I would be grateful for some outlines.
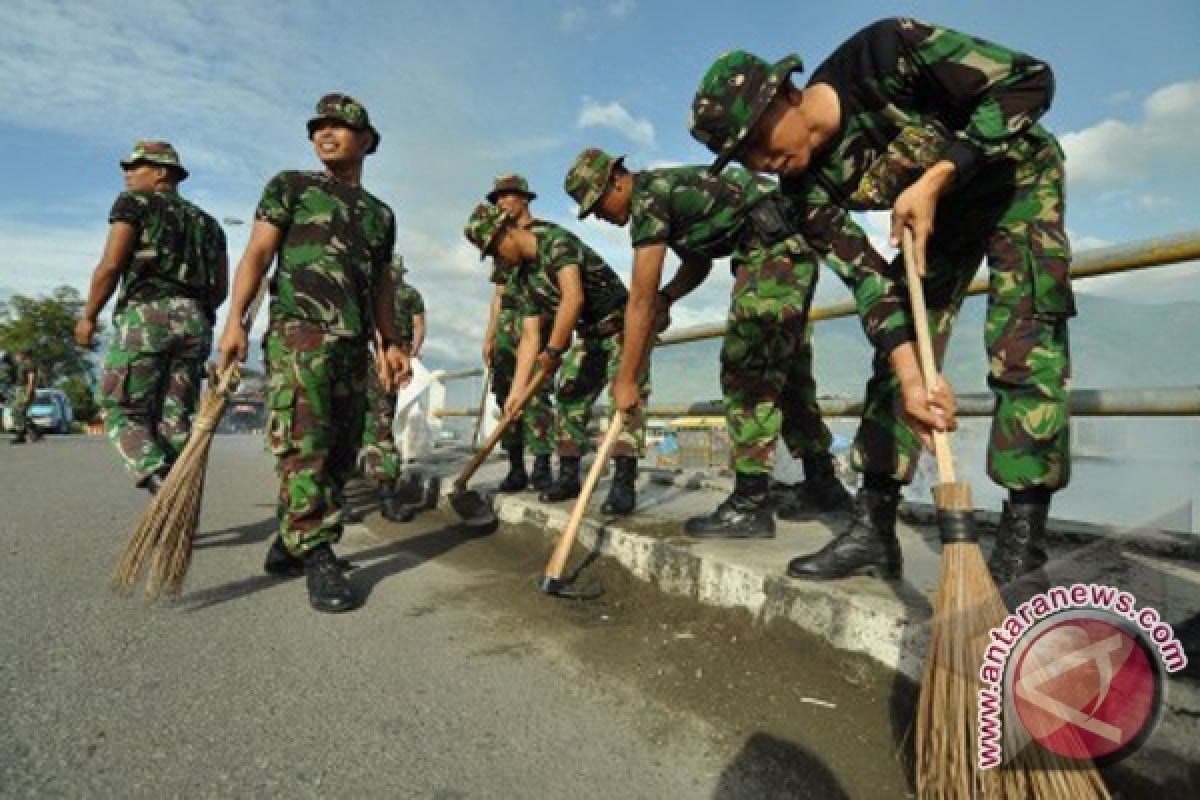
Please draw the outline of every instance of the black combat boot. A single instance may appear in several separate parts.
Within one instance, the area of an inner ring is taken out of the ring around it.
[[[821,580],[843,578],[851,575],[866,574],[887,579],[900,579],[902,571],[902,554],[895,530],[896,515],[899,502],[899,486],[886,490],[862,488],[854,501],[854,518],[846,530],[817,552],[792,559],[788,565],[787,572],[790,577]]]
[[[521,491],[527,487],[529,480],[524,463],[524,448],[518,445],[508,451],[510,466],[509,472],[497,487],[497,491],[504,493],[513,493]]]
[[[289,552],[278,535],[275,535],[265,557],[263,569],[266,574],[278,577],[297,577],[305,573],[305,563],[304,559]],[[337,558],[336,562],[339,567],[344,570],[350,569],[352,565],[347,559]]]
[[[796,521],[811,519],[823,513],[853,513],[855,501],[837,477],[831,454],[826,453],[818,456],[804,458],[805,480],[794,488],[790,495],[785,495],[777,505],[776,512],[779,519]]]
[[[26,443],[26,434],[24,430],[20,430],[22,431],[17,432],[14,437],[10,442],[11,445],[20,445]]]
[[[153,472],[140,479],[135,485],[137,488],[145,490],[152,496],[157,494],[170,471],[170,465],[163,465]]]
[[[412,505],[403,503],[400,495],[397,490],[396,481],[381,481],[379,491],[381,503],[381,515],[387,520],[400,523],[410,522],[415,516],[416,510]]]
[[[638,473],[637,456],[617,456],[614,458],[615,470],[613,479],[608,495],[601,508],[602,513],[614,515],[626,515],[632,513],[636,506],[636,482]]]
[[[539,500],[543,502],[559,502],[577,497],[581,490],[579,475],[581,460],[579,456],[559,456],[559,474],[557,480],[547,489],[539,494]]]
[[[530,477],[530,485],[533,490],[540,491],[544,490],[550,487],[553,482],[553,475],[551,467],[551,460],[549,454],[535,455],[534,465]]]
[[[322,612],[333,613],[348,611],[357,607],[359,601],[345,577],[331,547],[327,544],[323,544],[304,555],[306,580],[310,603],[314,609]]]
[[[710,514],[692,517],[685,521],[684,532],[689,536],[699,538],[774,538],[775,526],[773,511],[768,495],[768,476],[736,473],[734,492]]]
[[[987,565],[992,578],[998,587],[1004,587],[1026,574],[1042,568],[1047,561],[1045,542],[1049,503],[1020,503],[1005,501],[995,544]]]

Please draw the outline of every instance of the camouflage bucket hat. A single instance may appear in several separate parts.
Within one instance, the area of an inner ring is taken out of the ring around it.
[[[522,176],[517,174],[504,174],[495,178],[493,188],[486,196],[488,202],[494,205],[500,193],[513,192],[523,194],[531,201],[538,196],[529,189],[528,181]]]
[[[482,203],[477,205],[469,217],[464,232],[466,238],[480,250],[481,261],[488,256],[497,236],[512,223],[512,217],[506,212],[492,205]]]
[[[718,156],[711,168],[715,171],[723,169],[744,142],[779,89],[792,73],[804,71],[800,55],[790,55],[773,65],[745,50],[727,52],[715,61],[704,76],[693,100],[689,128],[692,136]]]
[[[579,205],[578,218],[583,219],[591,213],[606,191],[614,170],[625,161],[623,156],[614,157],[599,148],[587,148],[580,153],[568,171],[564,180],[564,189]]]
[[[138,163],[146,163],[174,168],[177,172],[181,181],[187,178],[189,173],[182,165],[177,152],[171,144],[165,141],[147,140],[137,140],[134,145],[133,150],[127,158],[120,161],[121,168],[126,169]]]
[[[403,256],[396,252],[392,257],[391,266],[394,272],[399,275],[404,275],[407,271]]]
[[[377,150],[381,137],[378,131],[371,125],[367,111],[359,101],[347,95],[336,93],[329,93],[320,98],[316,104],[314,117],[306,123],[310,141],[313,137],[317,126],[322,120],[334,120],[340,122],[357,131],[368,130],[373,134],[373,141],[366,154],[372,154]]]

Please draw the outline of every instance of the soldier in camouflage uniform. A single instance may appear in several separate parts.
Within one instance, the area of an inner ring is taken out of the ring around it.
[[[410,378],[408,357],[395,335],[393,305],[395,290],[389,265],[395,242],[395,221],[391,208],[361,187],[364,158],[375,151],[381,139],[360,102],[343,94],[323,95],[306,127],[324,169],[318,172],[284,171],[270,180],[263,191],[251,236],[236,276],[229,317],[219,345],[224,362],[246,358],[246,313],[272,260],[278,261],[271,279],[270,323],[265,342],[269,374],[268,446],[276,457],[280,486],[277,511],[279,535],[272,543],[263,569],[272,574],[305,573],[310,604],[321,612],[352,610],[359,602],[331,548],[343,531],[344,486],[354,469],[364,415],[369,342],[375,336],[381,382],[386,391]]]
[[[822,511],[846,511],[852,500],[836,476],[830,451],[832,435],[821,419],[811,370],[812,356],[807,315],[817,278],[816,257],[792,228],[786,203],[772,182],[737,168],[715,175],[703,167],[677,167],[630,173],[619,159],[591,147],[582,151],[566,175],[565,190],[577,201],[581,219],[592,213],[614,225],[629,225],[634,249],[633,288],[626,314],[626,336],[616,395],[632,382],[651,333],[651,318],[658,314],[660,331],[668,324],[670,306],[699,285],[711,271],[713,259],[733,256],[734,289],[721,360],[721,378],[727,423],[733,443],[734,491],[712,514],[690,518],[684,531],[695,537],[773,537],[775,524],[767,491],[776,439],[781,433],[792,454],[804,462],[806,480],[793,500],[778,509],[781,518],[797,519]],[[673,280],[658,289],[667,248],[671,248],[682,262]]]
[[[362,446],[364,453],[364,471],[367,476],[379,482],[382,502],[382,515],[389,520],[400,522],[411,521],[415,512],[402,504],[396,493],[396,483],[402,471],[400,455],[395,444],[393,425],[396,408],[396,391],[385,391],[379,379],[379,370],[374,359],[368,359],[367,406],[363,429]],[[394,254],[392,261],[392,273],[396,288],[393,326],[398,344],[408,352],[410,358],[417,358],[424,340],[425,328],[425,307],[420,293],[403,279],[407,271],[401,254]]]
[[[94,273],[82,319],[76,324],[77,343],[90,348],[99,314],[120,283],[114,314],[114,335],[104,362],[99,392],[106,432],[139,487],[154,493],[187,442],[204,374],[204,366],[210,352],[215,312],[227,296],[228,270],[225,234],[214,218],[178,194],[178,184],[189,176],[173,147],[164,141],[137,141],[130,156],[121,162],[127,189],[118,195],[109,214],[110,230],[101,260]]]
[[[519,295],[522,328],[517,367],[506,411],[510,412],[530,380],[535,361],[544,374],[551,377],[562,365],[562,373],[557,390],[559,475],[554,484],[538,496],[547,503],[575,498],[580,492],[580,461],[589,444],[587,429],[594,403],[615,374],[619,362],[627,291],[619,277],[592,249],[560,225],[536,220],[528,230],[516,227],[513,217],[499,208],[480,204],[471,215],[464,233],[485,257],[491,254],[500,267],[513,273]],[[637,460],[644,450],[644,426],[639,412],[633,410],[613,451],[615,468],[613,483],[601,510],[608,514],[629,514],[636,506]],[[553,317],[552,331],[543,344],[541,332],[543,317]],[[573,331],[579,335],[574,347],[563,357]],[[649,392],[644,370],[640,387],[643,396]]]
[[[702,80],[692,108],[691,133],[718,155],[717,168],[732,160],[781,176],[783,190],[802,204],[797,226],[823,257],[854,279],[860,316],[877,353],[855,449],[855,464],[866,475],[856,525],[820,552],[793,560],[788,571],[797,577],[830,578],[867,570],[898,577],[902,558],[893,532],[899,488],[911,480],[925,431],[953,424],[952,397],[931,401],[922,387],[899,258],[891,266],[878,254],[848,212],[891,208],[893,245],[905,226],[913,232],[939,358],[971,277],[986,254],[991,276],[985,336],[996,402],[988,458],[989,476],[1010,492],[989,566],[1000,585],[1043,564],[1045,525],[1052,493],[1067,485],[1070,471],[1067,398],[1070,369],[1067,322],[1076,312],[1069,277],[1070,252],[1064,225],[1064,157],[1057,141],[1037,121],[1051,104],[1054,77],[1045,62],[942,27],[907,19],[885,19],[852,36],[823,63],[803,90],[791,84],[790,75],[803,67],[795,54],[773,65],[742,50],[719,57]]]
[[[529,486],[539,491],[549,488],[553,478],[549,456],[554,450],[554,411],[552,399],[553,385],[548,380],[528,403],[518,424],[514,423],[505,432],[500,443],[509,456],[510,470],[498,487],[499,492],[518,492]],[[484,362],[491,366],[492,386],[498,407],[504,407],[510,394],[521,327],[516,288],[500,268],[493,270],[491,281],[495,287],[484,344]],[[536,194],[530,191],[527,181],[520,175],[506,174],[496,177],[492,190],[487,194],[487,201],[512,215],[518,227],[529,228],[534,222],[529,206]],[[524,453],[526,447],[535,455],[532,475],[525,472]],[[543,325],[542,338],[549,338],[549,323]]]
[[[23,349],[18,355],[15,370],[15,379],[12,403],[12,417],[15,434],[9,444],[16,445],[27,443],[27,436],[37,442],[41,437],[41,433],[29,417],[28,412],[34,398],[38,382],[38,370],[31,351]]]

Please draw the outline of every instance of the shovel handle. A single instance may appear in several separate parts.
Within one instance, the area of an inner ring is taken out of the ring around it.
[[[909,295],[914,321],[920,365],[927,392],[932,395],[939,376],[928,323],[928,317],[921,279],[914,260],[915,247],[911,230],[905,226],[902,233],[902,250]],[[933,431],[934,450],[940,482],[944,484],[956,483],[953,453],[948,432]]]
[[[504,415],[500,423],[476,453],[455,481],[455,487],[462,490],[475,472],[492,451],[512,422],[520,416],[524,408],[533,396],[540,388],[545,378],[545,373],[539,365],[531,379],[523,394],[519,396],[518,403],[513,413]]]
[[[624,427],[626,416],[624,411],[617,410],[610,421],[609,426],[580,492],[566,526],[560,535],[555,548],[544,570],[544,577],[552,579],[560,579],[582,522],[588,503],[614,447]]]

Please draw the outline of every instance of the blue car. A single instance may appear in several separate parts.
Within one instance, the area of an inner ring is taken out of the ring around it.
[[[40,430],[63,434],[71,432],[74,419],[71,402],[65,393],[57,389],[36,389],[34,401],[29,410],[28,415],[32,421]],[[3,408],[3,425],[5,430],[13,430],[11,403]]]

